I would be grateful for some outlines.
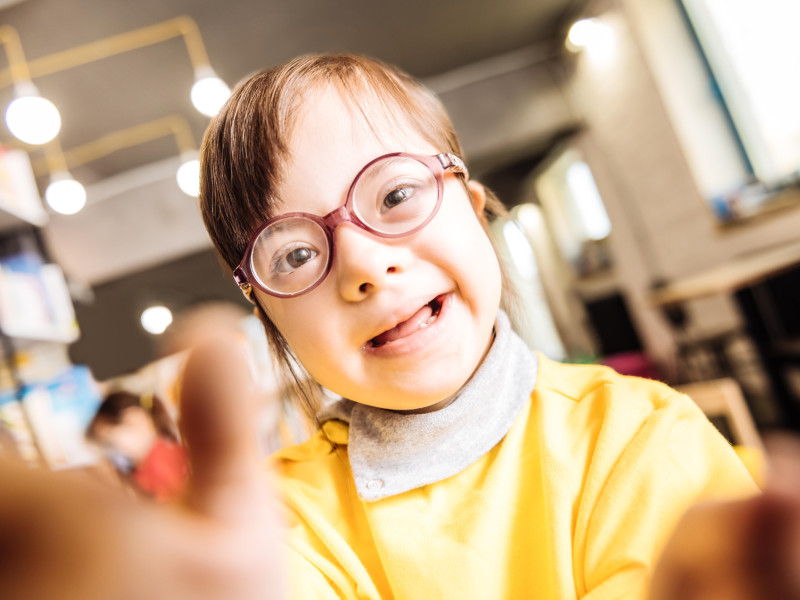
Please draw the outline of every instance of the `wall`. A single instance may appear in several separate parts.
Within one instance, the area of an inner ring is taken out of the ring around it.
[[[588,15],[598,15],[613,31],[613,44],[607,56],[596,56],[584,52],[570,63],[564,80],[587,124],[586,132],[576,140],[594,172],[613,224],[611,243],[618,278],[632,304],[635,320],[651,353],[667,361],[672,341],[657,311],[647,304],[647,289],[655,277],[674,279],[718,265],[730,258],[796,238],[800,225],[800,210],[790,210],[745,225],[724,229],[716,224],[707,210],[701,189],[734,177],[735,161],[731,159],[727,171],[708,174],[702,165],[686,160],[697,156],[686,151],[688,141],[677,136],[674,122],[687,107],[670,104],[668,97],[677,98],[676,86],[692,87],[674,78],[690,76],[691,70],[678,71],[665,56],[690,56],[673,36],[676,16],[673,0],[634,0],[593,2]],[[739,318],[728,298],[717,298],[694,302],[691,307],[695,322],[707,330],[719,330],[737,322]]]

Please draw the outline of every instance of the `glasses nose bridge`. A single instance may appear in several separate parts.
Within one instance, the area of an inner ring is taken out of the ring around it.
[[[323,220],[326,226],[329,230],[332,233],[339,224],[348,221],[352,221],[350,214],[345,205],[343,205],[333,211],[324,217]]]
[[[351,222],[360,226],[360,224],[357,219],[354,219],[350,212],[344,204],[324,217],[323,218],[324,223],[331,235],[339,225],[345,222]]]

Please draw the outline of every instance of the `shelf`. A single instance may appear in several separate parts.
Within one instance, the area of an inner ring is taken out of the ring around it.
[[[84,465],[92,456],[84,447],[83,428],[99,402],[98,391],[90,389],[91,376],[87,368],[69,366],[68,344],[76,341],[80,334],[67,281],[58,265],[44,263],[41,240],[28,229],[45,227],[49,218],[39,193],[27,153],[0,145],[0,232],[3,236],[3,252],[0,258],[0,415],[5,430],[10,431],[21,454],[33,465],[44,460],[51,469]]]
[[[66,281],[60,268],[53,264],[43,264],[34,272],[17,272],[4,268],[0,264],[0,331],[8,337],[24,342],[46,342],[72,343],[78,339],[79,332]]]
[[[21,150],[0,146],[0,231],[30,225],[40,227],[46,224],[48,220],[48,215],[42,203],[27,153]]]
[[[8,337],[18,340],[23,344],[37,342],[48,342],[68,344],[75,342],[79,337],[79,331],[76,325],[71,325],[63,327],[48,326],[36,327],[15,327],[12,323],[11,326],[4,325],[0,327],[0,332]]]

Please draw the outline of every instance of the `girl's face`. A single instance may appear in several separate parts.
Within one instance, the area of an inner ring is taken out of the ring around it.
[[[131,460],[133,464],[139,464],[148,454],[157,438],[157,434],[151,418],[148,412],[141,408],[133,406],[123,410],[119,423],[113,424],[102,420],[95,426],[94,437],[100,445],[107,449],[121,454]]]
[[[304,367],[320,384],[336,393],[359,403],[395,410],[423,410],[447,401],[470,378],[488,349],[500,300],[501,280],[497,258],[479,219],[484,204],[483,188],[473,185],[472,201],[456,175],[446,173],[441,210],[425,228],[407,237],[392,239],[379,238],[348,222],[334,229],[335,258],[327,278],[314,290],[295,298],[277,298],[256,290],[257,297]],[[394,151],[433,155],[448,149],[438,148],[387,123],[378,123],[378,136],[357,109],[344,102],[337,91],[329,89],[311,98],[297,120],[280,189],[278,213],[305,212],[323,216],[344,203],[351,183],[361,168],[374,158]]]

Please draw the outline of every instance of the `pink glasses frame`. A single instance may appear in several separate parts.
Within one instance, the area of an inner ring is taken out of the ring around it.
[[[344,204],[322,217],[308,213],[296,212],[282,214],[268,220],[258,228],[252,236],[240,263],[233,272],[233,278],[248,300],[252,301],[252,285],[272,296],[282,298],[291,298],[310,292],[324,281],[333,265],[335,245],[333,233],[337,226],[345,222],[349,222],[379,237],[391,239],[409,236],[424,228],[437,214],[442,201],[443,191],[443,176],[446,171],[450,171],[468,176],[467,168],[459,157],[451,153],[442,153],[434,155],[424,155],[396,152],[380,156],[372,160],[359,171],[351,184]],[[374,164],[391,157],[401,157],[416,160],[426,165],[432,172],[437,183],[437,202],[429,217],[419,225],[409,231],[396,234],[388,234],[374,229],[361,220],[353,208],[353,192],[362,174]],[[306,218],[316,223],[325,231],[329,246],[328,261],[323,273],[312,285],[300,291],[286,294],[269,289],[260,284],[252,269],[252,254],[257,239],[265,229],[279,221],[296,217]]]

